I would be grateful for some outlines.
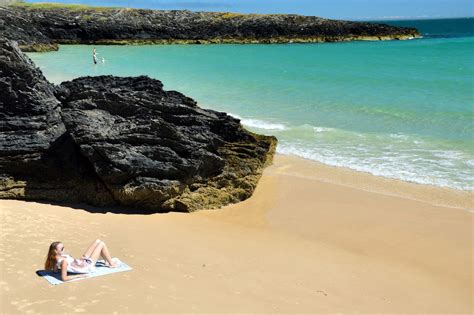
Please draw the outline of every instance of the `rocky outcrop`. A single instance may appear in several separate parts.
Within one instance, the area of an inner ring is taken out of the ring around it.
[[[243,129],[239,121],[223,113],[199,108],[195,101],[175,91],[164,91],[161,82],[144,76],[131,78],[107,76],[81,78],[55,86],[49,83],[28,58],[11,42],[0,38],[0,198],[11,198],[68,202],[82,202],[97,206],[116,205],[137,209],[141,212],[192,211],[204,208],[215,208],[246,199],[253,193],[263,168],[271,162],[276,144],[276,138],[253,134]]]
[[[5,197],[14,197],[26,194],[25,180],[29,179],[34,176],[41,180],[33,186],[40,189],[46,193],[54,180],[58,179],[63,182],[59,187],[64,184],[63,173],[53,166],[59,162],[56,158],[49,158],[66,130],[61,117],[60,103],[54,95],[55,91],[54,87],[45,79],[40,71],[36,69],[31,61],[13,45],[4,40],[0,40],[0,167],[0,196]],[[29,190],[27,195],[34,197],[37,193],[33,190]]]
[[[108,8],[92,7],[74,5],[38,4],[22,4],[12,6],[0,7],[0,32],[8,38],[18,41],[23,50],[36,51],[57,49],[57,43],[88,43],[111,44],[150,43],[276,43],[299,42],[317,42],[359,40],[405,39],[419,36],[418,30],[411,28],[404,28],[380,24],[332,20],[315,17],[295,15],[267,15],[179,11],[146,10],[142,9]]]

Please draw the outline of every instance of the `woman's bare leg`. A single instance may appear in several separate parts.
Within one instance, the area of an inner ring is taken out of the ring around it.
[[[101,241],[96,247],[93,251],[90,257],[90,259],[92,259],[94,264],[95,264],[100,256],[104,257],[110,267],[116,267],[116,264],[112,261],[112,257],[110,255],[108,248],[105,243]]]
[[[102,240],[97,239],[87,248],[88,249],[84,252],[83,257],[90,258],[91,255],[94,250],[101,241]]]
[[[106,242],[102,242],[103,246],[100,256],[103,257],[109,267],[113,268],[117,267],[117,264],[113,262],[113,261],[107,246],[105,243]]]

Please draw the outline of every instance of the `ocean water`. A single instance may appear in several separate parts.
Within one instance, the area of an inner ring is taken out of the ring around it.
[[[252,131],[276,136],[279,141],[277,152],[291,154],[335,166],[341,166],[382,176],[413,182],[472,191],[474,180],[474,115],[474,37],[472,25],[473,19],[427,21],[392,21],[388,23],[419,27],[425,38],[407,41],[332,43],[323,44],[143,46],[96,46],[99,59],[105,58],[105,64],[92,65],[92,47],[83,45],[61,46],[58,52],[28,54],[49,79],[56,83],[81,76],[111,74],[121,76],[147,75],[161,80],[167,90],[177,90],[197,100],[201,107],[223,111],[241,119],[242,123]]]

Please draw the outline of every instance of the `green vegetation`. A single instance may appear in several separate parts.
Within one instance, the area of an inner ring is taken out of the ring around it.
[[[249,13],[245,14],[239,13],[225,12],[218,16],[222,19],[235,19],[233,18],[244,19],[260,17],[265,17],[278,16],[275,14],[263,14]]]
[[[222,21],[234,19],[239,20],[259,19],[262,18],[275,18],[287,16],[284,14],[267,14],[247,13],[244,14],[240,13],[235,13],[229,12],[221,13],[219,12],[217,16],[216,14],[216,19],[219,20],[224,20]]]
[[[39,44],[23,45],[19,45],[19,47],[22,51],[27,52],[42,52],[57,51],[59,48],[58,44],[54,43],[50,43],[52,44]]]
[[[33,3],[18,2],[10,4],[13,6],[24,8],[29,10],[52,9],[52,10],[57,9],[67,9],[71,11],[84,11],[88,10],[97,11],[105,11],[110,10],[117,9],[117,7],[106,7],[92,6],[77,4],[72,4],[50,3]]]
[[[244,14],[234,13],[226,12],[228,13],[223,13],[220,17],[223,19],[242,18],[241,17],[245,16]]]

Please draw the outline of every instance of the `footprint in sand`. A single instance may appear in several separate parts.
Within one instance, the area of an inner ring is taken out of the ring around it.
[[[321,294],[325,296],[327,296],[327,293],[326,292],[321,290],[317,290],[316,293]]]

